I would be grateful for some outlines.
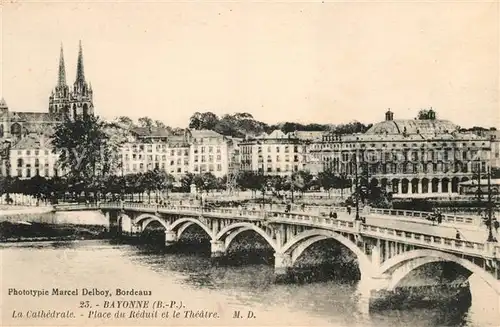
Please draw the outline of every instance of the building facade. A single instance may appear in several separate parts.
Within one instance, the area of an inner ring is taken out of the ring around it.
[[[275,175],[288,176],[305,168],[307,160],[307,143],[292,132],[286,134],[279,130],[276,130],[269,134],[265,133],[255,138],[247,138],[240,143],[240,171],[251,171],[268,175]]]
[[[332,171],[336,174],[345,176],[355,181],[357,175],[358,183],[382,187],[397,197],[423,197],[446,196],[459,193],[459,183],[473,179],[478,172],[485,173],[491,153],[491,143],[489,138],[479,136],[472,133],[459,133],[457,126],[448,121],[435,119],[431,110],[431,119],[419,120],[394,120],[394,113],[387,111],[384,121],[374,125],[365,134],[347,135],[325,134],[319,146],[316,146],[315,155],[321,158],[324,168]]]
[[[66,83],[66,74],[63,50],[61,45],[57,83],[49,98],[49,113],[58,116],[63,116],[72,119],[78,115],[94,114],[93,95],[93,91],[91,85],[85,80],[83,53],[81,42],[80,41],[77,63],[76,79],[71,89]]]
[[[228,174],[230,161],[236,151],[235,140],[222,135],[210,130],[189,130],[188,141],[190,145],[189,154],[189,172],[196,174],[202,174],[208,172],[212,173],[217,177],[221,177]]]

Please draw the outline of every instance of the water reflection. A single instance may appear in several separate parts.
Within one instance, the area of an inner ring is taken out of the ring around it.
[[[53,286],[54,276],[58,276],[58,283],[71,285],[75,287],[93,285],[97,283],[93,276],[99,275],[99,282],[110,287],[128,285],[140,287],[149,287],[166,294],[181,290],[186,298],[202,301],[209,299],[224,306],[239,306],[268,314],[281,324],[285,324],[286,319],[291,319],[290,323],[304,325],[304,321],[311,325],[395,327],[402,326],[463,326],[467,327],[498,326],[499,316],[497,310],[492,309],[492,291],[472,282],[471,287],[477,293],[471,306],[439,307],[428,309],[387,310],[366,315],[359,309],[360,299],[357,295],[357,284],[338,281],[325,281],[305,283],[275,284],[272,266],[266,264],[236,265],[213,265],[208,255],[203,252],[175,252],[153,247],[110,243],[103,241],[81,241],[77,242],[14,244],[1,244],[0,250],[5,262],[9,262],[9,271],[17,270],[20,274],[4,274],[4,281],[10,285],[25,285],[27,279],[35,285]],[[79,277],[78,285],[74,285],[75,279],[64,277],[70,274]],[[292,319],[293,313],[304,320]]]

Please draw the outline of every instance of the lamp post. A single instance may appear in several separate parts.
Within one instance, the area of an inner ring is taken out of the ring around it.
[[[491,168],[488,166],[487,176],[488,180],[488,201],[487,205],[488,229],[488,237],[487,241],[490,242],[497,242],[497,240],[493,235],[492,231],[493,225],[493,205],[492,200],[491,179]]]
[[[11,141],[9,140],[4,140],[3,153],[2,157],[5,161],[6,173],[6,200],[7,202],[10,197],[9,193],[10,183],[10,175],[11,177],[10,170],[10,157]]]
[[[481,206],[482,198],[481,179],[481,163],[480,158],[478,158],[477,169],[477,182],[478,184],[477,193],[478,209],[480,215],[481,213]]]
[[[355,178],[355,204],[356,208],[355,220],[360,220],[359,213],[359,192],[358,173],[357,153],[357,150],[354,156],[354,160]]]
[[[121,191],[122,195],[121,198],[123,202],[125,199],[125,194],[126,182],[124,178],[124,169],[123,156],[122,154],[121,161],[121,180],[122,184]]]

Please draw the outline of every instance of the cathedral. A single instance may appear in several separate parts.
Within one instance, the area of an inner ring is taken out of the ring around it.
[[[94,111],[93,100],[93,92],[90,84],[85,80],[83,54],[82,46],[80,41],[78,54],[76,79],[71,88],[66,84],[66,70],[64,60],[63,49],[61,44],[57,83],[49,97],[49,105],[48,112],[21,112],[9,111],[6,101],[2,98],[0,101],[0,138],[10,139],[12,144],[14,144],[21,139],[30,136],[43,135],[48,136],[52,134],[54,124],[67,119],[73,119],[78,115],[92,115]]]

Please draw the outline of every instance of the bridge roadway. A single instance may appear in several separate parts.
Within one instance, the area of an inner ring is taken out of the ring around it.
[[[282,223],[330,229],[340,232],[356,232],[367,236],[401,242],[409,244],[453,252],[463,255],[477,255],[488,258],[500,258],[500,247],[486,242],[487,232],[485,227],[481,228],[474,217],[444,215],[443,224],[435,225],[426,219],[430,214],[426,212],[366,208],[359,213],[367,221],[363,224],[354,220],[354,212],[347,214],[345,207],[329,207],[330,210],[337,213],[337,219],[330,218],[326,215],[325,208],[307,208],[303,211],[297,208],[289,213],[285,213],[282,206],[273,205],[273,211],[263,210],[257,206],[241,208],[202,208],[198,206],[184,205],[164,205],[140,203],[114,203],[64,205],[57,205],[53,208],[57,211],[86,210],[120,209],[152,213],[179,214],[194,217],[226,218],[255,221],[264,221],[268,223]],[[461,239],[456,239],[456,232],[460,231]]]
[[[275,276],[286,276],[294,263],[309,246],[321,240],[334,239],[346,247],[356,256],[361,278],[358,288],[364,298],[371,299],[373,295],[393,291],[404,283],[404,287],[438,287],[442,289],[462,287],[471,274],[477,274],[500,296],[500,243],[486,241],[486,229],[480,225],[478,217],[444,215],[442,225],[433,225],[428,219],[430,214],[426,212],[365,208],[359,214],[365,221],[354,220],[355,212],[348,214],[346,208],[326,207],[292,207],[290,212],[285,212],[283,206],[273,205],[273,209],[254,206],[231,208],[220,208],[185,205],[165,205],[123,202],[119,203],[103,203],[95,205],[54,205],[54,211],[91,210],[100,210],[109,218],[110,226],[120,230],[124,220],[129,219],[130,233],[142,233],[150,223],[157,221],[165,227],[165,245],[169,246],[177,241],[188,227],[195,224],[201,227],[211,238],[212,257],[224,256],[231,243],[240,232],[251,230],[261,235],[274,250]],[[438,266],[436,271],[448,271],[437,276],[432,273],[425,278],[424,285],[421,281],[408,286],[408,276],[418,268],[424,266]],[[329,211],[337,213],[337,218],[330,218]],[[461,239],[454,237],[460,231]]]

